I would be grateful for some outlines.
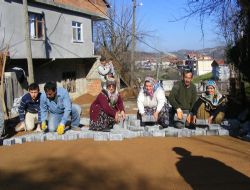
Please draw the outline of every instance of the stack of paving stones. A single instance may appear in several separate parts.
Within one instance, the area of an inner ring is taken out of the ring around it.
[[[109,132],[104,132],[92,131],[88,129],[89,118],[82,118],[80,123],[84,125],[80,131],[67,130],[63,135],[59,135],[55,132],[45,133],[39,133],[35,132],[30,134],[27,134],[10,138],[3,141],[3,145],[7,145],[22,144],[28,142],[33,142],[56,141],[60,140],[63,141],[68,141],[82,139],[93,139],[96,141],[121,141],[128,138],[147,137],[188,137],[195,136],[218,135],[229,135],[229,131],[221,126],[219,125],[207,125],[207,123],[201,123],[204,121],[199,121],[200,123],[206,125],[205,127],[196,127],[196,129],[187,129],[189,128],[178,129],[170,126],[170,127],[162,129],[160,125],[155,124],[149,125],[143,126],[145,127],[140,126],[140,120],[137,119],[136,115],[127,115],[126,119],[118,124],[114,125],[113,129]]]

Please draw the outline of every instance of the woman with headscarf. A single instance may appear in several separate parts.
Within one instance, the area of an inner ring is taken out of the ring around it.
[[[146,77],[145,80],[144,85],[140,92],[139,93],[137,100],[138,111],[139,113],[139,117],[142,121],[143,116],[153,116],[154,120],[163,127],[165,128],[169,126],[169,120],[170,106],[167,102],[164,91],[160,84],[154,79],[151,77]]]
[[[106,82],[106,89],[103,89],[99,94],[95,100],[91,105],[90,110],[90,130],[101,131],[108,131],[113,128],[113,125],[121,120],[125,119],[125,114],[123,102],[116,88],[116,82],[114,78],[109,78]]]
[[[208,80],[206,84],[206,92],[201,94],[201,95],[195,103],[192,109],[193,119],[192,117],[192,122],[196,124],[196,119],[203,119],[207,120],[209,124],[213,123],[216,124],[220,124],[224,118],[225,114],[226,101],[226,97],[221,94],[218,90],[215,81],[211,80]]]

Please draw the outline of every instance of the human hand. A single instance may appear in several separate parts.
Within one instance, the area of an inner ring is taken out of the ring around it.
[[[115,117],[115,122],[118,123],[120,118],[119,119],[120,115],[119,112],[116,112]]]
[[[121,118],[124,120],[126,117],[126,115],[124,111],[121,111],[120,114],[121,114]]]
[[[183,110],[182,112],[181,108],[179,108],[175,111],[177,111],[177,118],[180,120],[184,119],[183,118]]]
[[[159,112],[157,111],[153,113],[153,116],[157,122],[158,118]]]
[[[192,123],[195,124],[197,119],[196,115],[193,115],[193,119]]]
[[[62,135],[64,132],[65,128],[64,124],[59,124],[57,128],[57,133],[58,135]]]
[[[213,119],[213,116],[210,116],[208,119],[208,124],[211,124]]]

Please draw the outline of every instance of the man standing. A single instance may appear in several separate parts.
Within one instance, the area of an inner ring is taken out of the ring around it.
[[[65,130],[65,126],[69,124],[71,125],[72,129],[77,130],[79,130],[80,117],[81,111],[81,107],[78,105],[74,104],[72,105],[69,95],[66,89],[65,89],[61,87],[57,87],[56,83],[51,82],[47,82],[44,87],[44,93],[42,93],[40,103],[41,114],[42,130],[45,131],[48,127],[48,131],[53,132],[57,131],[58,134],[63,134]],[[48,126],[47,124],[48,121]]]
[[[182,80],[177,82],[173,87],[170,93],[169,97],[169,101],[170,103],[173,107],[177,114],[177,120],[175,120],[175,127],[180,128],[184,127],[185,125],[185,119],[182,114],[189,114],[196,100],[197,96],[197,92],[196,87],[192,82],[193,75],[191,71],[192,70],[184,70],[182,76]]]
[[[37,127],[37,131],[41,131],[40,126],[40,97],[41,93],[39,92],[39,88],[38,84],[34,83],[33,83],[29,85],[28,90],[29,92],[22,97],[21,100],[19,108],[18,107],[19,116],[21,124],[15,128],[15,130],[16,132],[24,130],[24,129],[29,131],[34,129],[35,127],[35,123],[37,123],[38,121]]]

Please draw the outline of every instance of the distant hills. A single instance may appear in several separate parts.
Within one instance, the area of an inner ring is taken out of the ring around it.
[[[198,50],[196,50],[182,49],[174,52],[162,53],[144,52],[137,52],[135,53],[135,57],[137,61],[148,60],[157,61],[161,56],[162,61],[178,62],[179,61],[184,60],[187,58],[187,54],[193,54],[200,55],[196,57],[208,56],[212,57],[212,58],[217,60],[220,59],[225,59],[225,47],[223,46],[216,46],[218,47],[210,48],[206,48]]]
[[[186,55],[189,53],[195,53],[204,55],[209,56],[215,59],[225,59],[225,47],[223,46],[216,46],[218,47],[210,48],[206,48],[198,50],[194,50],[182,49],[174,52],[170,52],[175,55],[180,59],[186,59]]]

